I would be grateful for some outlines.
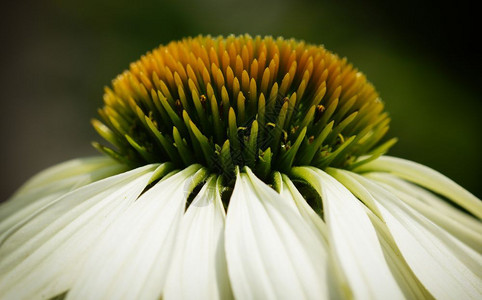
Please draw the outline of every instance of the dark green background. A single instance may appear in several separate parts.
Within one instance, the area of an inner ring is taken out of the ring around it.
[[[96,154],[89,143],[98,138],[88,122],[102,103],[103,86],[146,51],[171,40],[199,34],[240,34],[244,33],[291,37],[319,44],[349,59],[377,88],[392,116],[392,126],[389,136],[399,136],[399,141],[390,154],[420,162],[441,171],[480,197],[482,193],[479,177],[481,162],[481,77],[480,48],[475,45],[481,34],[476,27],[475,8],[461,2],[447,4],[413,1],[347,1],[327,2],[303,1],[156,1],[89,1],[20,1],[2,9],[1,32],[1,103],[0,199],[5,199],[24,181],[43,168],[70,158]]]

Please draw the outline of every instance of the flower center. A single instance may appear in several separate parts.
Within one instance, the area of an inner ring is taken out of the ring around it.
[[[198,162],[214,172],[233,178],[235,167],[249,166],[260,178],[265,179],[273,171],[287,172],[295,165],[310,165],[322,168],[330,166],[349,168],[376,157],[388,149],[395,141],[378,144],[387,131],[390,119],[383,111],[383,104],[373,86],[350,63],[321,47],[294,40],[244,36],[221,37],[200,36],[171,43],[149,52],[113,81],[112,88],[106,88],[103,108],[99,110],[101,121],[93,119],[93,126],[104,139],[111,143],[109,147],[94,143],[95,147],[116,159],[132,166],[169,161],[182,168]],[[368,158],[358,159],[368,154]]]

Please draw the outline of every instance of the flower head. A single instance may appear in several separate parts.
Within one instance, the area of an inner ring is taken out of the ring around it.
[[[384,155],[396,139],[384,140],[390,120],[374,87],[350,64],[322,47],[294,40],[243,36],[216,37],[202,36],[171,43],[146,54],[115,79],[104,95],[104,107],[99,110],[100,119],[92,122],[95,129],[111,145],[93,144],[108,156],[74,160],[48,169],[27,182],[11,199],[0,207],[0,298],[50,298],[60,295],[69,299],[151,299],[166,298],[238,299],[411,298],[480,298],[482,294],[482,202],[442,174],[416,163]]]
[[[323,169],[329,166],[351,168],[361,163],[356,158],[371,152],[371,159],[379,155],[391,145],[394,140],[381,146],[377,145],[388,129],[389,119],[375,90],[363,75],[342,59],[321,47],[292,40],[245,36],[223,38],[199,37],[170,43],[147,54],[114,80],[112,89],[107,88],[104,97],[105,106],[99,111],[102,121],[94,120],[93,124],[98,133],[118,149],[108,148],[95,143],[95,146],[115,158],[130,165],[140,165],[170,161],[180,168],[199,162],[212,172],[233,175],[236,166],[250,168],[258,176],[265,178],[274,171],[288,172],[293,165],[311,165]]]

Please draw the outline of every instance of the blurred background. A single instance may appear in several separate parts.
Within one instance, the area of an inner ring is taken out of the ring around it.
[[[3,4],[1,23],[0,118],[1,141],[0,154],[0,200],[5,199],[28,178],[44,168],[71,158],[98,154],[89,143],[94,140],[100,140],[88,122],[102,104],[103,87],[147,51],[167,42],[199,34],[223,35],[244,33],[291,37],[319,44],[348,59],[376,86],[392,117],[390,137],[396,136],[400,139],[389,154],[420,162],[444,173],[478,196],[482,196],[480,176],[482,141],[480,132],[482,128],[481,69],[480,47],[476,45],[481,33],[476,26],[475,7],[459,1],[455,4],[412,0],[398,1],[314,1],[302,0],[186,1],[75,0],[71,1],[47,0],[37,1],[25,0]]]

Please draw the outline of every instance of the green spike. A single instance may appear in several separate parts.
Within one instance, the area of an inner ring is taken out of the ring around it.
[[[125,145],[111,129],[98,120],[97,119],[93,119],[92,118],[91,123],[94,128],[98,133],[102,137],[110,143],[120,149],[122,149]]]
[[[190,104],[187,99],[185,94],[184,87],[181,85],[179,85],[177,89],[178,91],[179,99],[182,105],[182,108],[187,111],[191,113],[193,112],[191,108]]]
[[[140,146],[133,138],[126,134],[125,137],[127,141],[142,157],[145,161],[153,161],[156,159],[155,158],[144,146]]]
[[[272,87],[271,90],[266,106],[265,113],[267,122],[274,122],[276,118],[275,117],[275,110],[276,104],[278,97],[278,83],[275,82]]]
[[[349,100],[342,104],[340,102],[340,106],[337,111],[333,116],[333,118],[335,121],[335,123],[338,123],[353,106],[356,102],[357,98],[357,95],[354,96],[349,99]]]
[[[258,132],[258,121],[254,120],[251,126],[250,136],[249,137],[247,145],[245,151],[245,156],[246,164],[251,168],[255,167],[254,166],[255,160],[258,148],[257,144]]]
[[[107,116],[110,122],[118,131],[120,133],[123,135],[124,133],[128,132],[132,124],[133,123],[126,120],[114,110],[106,108],[108,111],[106,112],[106,116]]]
[[[199,142],[196,138],[190,125],[191,120],[189,115],[188,114],[185,110],[183,110],[182,115],[184,122],[185,125],[189,133],[189,137],[192,147],[193,152],[196,159],[196,161],[200,162],[203,161],[203,157],[201,146]]]
[[[162,97],[166,99],[170,105],[174,105],[174,99],[169,90],[169,89],[162,79],[160,82],[161,86],[161,90],[159,91],[158,92],[159,97],[161,100],[161,96],[160,95],[162,95]]]
[[[249,92],[249,96],[248,105],[247,109],[248,117],[250,117],[255,114],[258,105],[257,86],[256,81],[252,77],[250,81]]]
[[[272,173],[272,185],[275,190],[276,191],[281,194],[283,190],[283,182],[281,173],[277,171],[276,171]]]
[[[160,115],[160,118],[157,119],[162,122],[162,123],[158,125],[163,125],[164,129],[173,125],[174,124],[170,123],[170,119],[166,111],[160,101],[155,90],[153,88],[151,91],[151,98],[153,102],[156,109]]]
[[[399,140],[396,138],[392,138],[384,143],[377,147],[366,156],[365,156],[358,160],[354,163],[349,166],[349,170],[353,170],[362,165],[376,159],[387,152],[389,148],[390,148]]]
[[[220,154],[220,161],[222,170],[225,178],[230,178],[233,176],[234,166],[233,161],[231,156],[230,145],[230,139],[226,140],[222,147]]]
[[[143,91],[142,92],[143,96],[141,98],[142,102],[147,110],[150,111],[155,111],[155,107],[151,99],[147,90],[143,84],[141,86]]]
[[[327,141],[328,144],[332,144],[337,137],[343,130],[347,125],[354,121],[354,120],[358,114],[358,112],[354,112],[351,114],[338,124],[338,125],[334,127],[333,132],[328,136]]]
[[[300,124],[300,128],[307,127],[311,125],[313,123],[316,109],[316,106],[312,106],[308,111]]]
[[[316,122],[315,126],[317,130],[317,132],[321,132],[325,126],[328,121],[331,117],[335,111],[338,105],[338,99],[336,99],[330,103],[323,113],[320,119]]]
[[[198,164],[194,164],[188,167],[189,168],[199,169],[186,181],[186,183],[184,187],[184,192],[188,193],[189,194],[194,190],[196,186],[203,183],[209,175],[209,171],[205,168]]]
[[[291,123],[291,119],[293,115],[296,105],[297,99],[297,95],[295,91],[290,97],[288,101],[288,107],[285,124],[287,125],[284,129],[288,130],[290,128],[286,127],[289,126]]]
[[[202,131],[208,134],[209,134],[209,127],[207,118],[205,112],[205,107],[206,103],[202,103],[196,90],[192,90],[192,97],[197,115],[201,125]]]
[[[147,128],[148,128],[147,123],[146,125],[145,119],[146,115],[139,106],[136,106],[135,109],[136,114],[138,118],[141,122],[144,127]]]
[[[195,137],[199,143],[206,162],[208,166],[212,164],[212,160],[214,156],[214,153],[213,148],[210,144],[208,138],[204,136],[194,123],[190,120],[189,119],[189,124],[192,131]]]
[[[296,94],[298,94],[298,99],[302,99],[303,96],[306,88],[307,84],[306,80],[303,79],[298,87],[296,91]]]
[[[133,162],[127,157],[109,148],[104,146],[97,142],[92,142],[92,146],[98,150],[99,151],[105,154],[122,163],[130,166],[133,165]]]
[[[178,115],[172,108],[165,97],[159,92],[158,91],[158,96],[160,100],[162,105],[166,111],[175,127],[181,132],[183,136],[187,136],[187,129],[185,125],[181,119]]]
[[[383,108],[372,103],[372,105],[368,105],[368,107],[363,112],[361,108],[360,110],[361,114],[361,118],[357,122],[353,124],[353,128],[347,128],[350,130],[361,130],[359,129],[365,127],[369,124],[372,124],[378,120],[379,120],[380,115],[379,114],[380,112]],[[374,117],[376,119],[373,121]],[[377,115],[379,115],[379,116],[378,118]]]
[[[193,155],[182,138],[180,134],[178,129],[174,126],[173,129],[173,136],[175,144],[175,145],[180,156],[185,165],[190,165],[195,162],[194,161],[194,157]]]
[[[170,162],[166,162],[161,164],[160,164],[153,173],[151,177],[148,182],[148,185],[151,184],[161,178],[162,178],[170,172],[174,170],[174,164]]]
[[[307,130],[305,126],[301,131],[298,137],[293,145],[289,150],[282,154],[279,160],[278,166],[282,172],[288,173],[292,165],[297,153],[300,146],[305,137]]]
[[[380,124],[380,126],[376,127],[367,140],[362,144],[361,144],[357,153],[361,155],[370,151],[371,148],[378,143],[381,138],[385,135],[388,130],[389,129],[388,124],[384,125]]]
[[[221,90],[221,97],[223,109],[223,113],[224,119],[228,118],[229,111],[231,106],[229,96],[227,91],[225,87],[223,86]]]
[[[266,103],[265,100],[264,94],[261,93],[259,98],[258,103],[257,119],[259,126],[259,128],[264,128],[265,124]]]
[[[223,131],[224,124],[220,123],[222,122],[220,118],[218,107],[218,103],[215,96],[213,95],[210,100],[212,116],[214,130],[215,136],[215,141],[220,144],[223,140],[223,139],[224,129]]]
[[[313,159],[318,152],[324,141],[331,131],[334,123],[334,121],[331,121],[315,139],[310,143],[303,145],[297,158],[296,165],[310,165]]]
[[[313,97],[313,101],[312,101],[310,106],[314,106],[318,105],[323,98],[326,93],[326,82],[323,87],[323,85],[320,85],[320,86],[316,92],[316,93]]]
[[[274,152],[275,156],[280,146],[280,139],[284,126],[287,112],[289,103],[285,102],[282,107],[278,116],[278,117],[275,128],[273,130],[273,136],[271,146],[273,149],[273,154]]]
[[[338,148],[327,156],[323,158],[317,160],[312,164],[314,165],[321,169],[323,169],[329,165],[333,161],[338,157],[343,154],[344,150],[346,150],[352,143],[356,137],[357,136],[352,136],[341,144]]]
[[[240,124],[244,124],[244,123],[246,119],[245,109],[245,105],[246,99],[243,94],[242,91],[240,91],[237,98],[237,122]]]
[[[268,148],[263,152],[262,153],[260,149],[260,154],[258,157],[258,162],[256,166],[256,170],[262,180],[265,180],[271,171],[271,162],[273,154],[272,153],[270,148]]]
[[[236,115],[232,107],[229,109],[228,126],[228,136],[233,149],[235,149],[239,151],[241,146],[240,143],[238,135],[237,125],[236,120]]]
[[[174,163],[178,166],[182,165],[181,164],[181,159],[178,152],[177,151],[172,142],[173,141],[170,141],[160,133],[150,119],[146,116],[146,122],[149,128],[151,133],[154,135],[164,151],[165,151],[173,163]]]

